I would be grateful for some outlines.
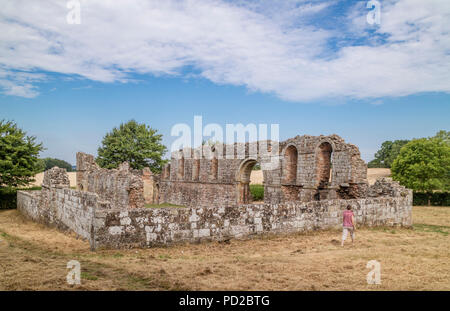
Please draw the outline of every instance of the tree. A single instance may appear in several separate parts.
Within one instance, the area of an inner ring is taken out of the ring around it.
[[[43,172],[46,170],[45,160],[41,158],[39,158],[36,165],[37,169],[37,171],[38,173]]]
[[[134,119],[124,124],[122,123],[117,129],[116,127],[103,138],[101,147],[98,150],[98,156],[96,160],[100,167],[109,168],[117,168],[121,163],[125,161],[129,162],[130,166],[135,169],[141,169],[148,166],[155,174],[161,172],[162,167],[167,161],[162,158],[167,149],[161,142],[162,138],[162,134],[157,134],[157,131],[144,124],[139,124]]]
[[[34,175],[39,171],[38,162],[38,154],[43,150],[42,143],[36,143],[36,137],[32,136],[29,136],[12,121],[0,120],[0,189],[12,188],[26,185],[33,181]]]
[[[403,185],[414,190],[421,191],[444,190],[450,190],[450,144],[443,139],[437,136],[430,138],[414,139],[403,147],[392,165],[392,177]]]
[[[369,162],[368,165],[369,168],[391,168],[392,164],[398,155],[401,148],[409,142],[408,140],[397,140],[393,141],[386,141],[382,143],[380,150],[377,151],[375,155],[375,159]]]
[[[437,132],[434,138],[440,139],[447,143],[448,144],[450,144],[450,131],[440,130],[442,131]]]
[[[54,158],[46,158],[42,159],[44,162],[45,170],[47,170],[52,168],[55,166],[59,167],[60,168],[64,168],[69,172],[73,171],[72,170],[72,165],[66,161]]]

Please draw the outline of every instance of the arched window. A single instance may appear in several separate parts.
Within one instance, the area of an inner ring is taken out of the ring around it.
[[[170,164],[168,164],[165,169],[166,173],[165,171],[165,177],[166,179],[170,179],[171,168]]]
[[[317,183],[319,187],[324,187],[329,185],[331,181],[331,173],[332,161],[331,163],[332,148],[331,144],[327,142],[323,142],[323,143],[319,145],[316,156],[316,173]]]
[[[184,177],[184,161],[185,163],[184,155],[178,162],[178,175],[179,179],[183,179]]]
[[[192,174],[192,179],[195,181],[199,180],[200,166],[200,159],[194,159],[193,163]]]
[[[285,183],[292,184],[296,184],[297,178],[297,173],[298,153],[297,149],[295,146],[291,145],[286,150],[284,155],[285,165],[284,175],[285,177]]]
[[[218,178],[218,160],[215,154],[211,161],[211,179],[213,180],[217,180]]]

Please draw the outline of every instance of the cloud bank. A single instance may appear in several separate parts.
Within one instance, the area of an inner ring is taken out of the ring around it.
[[[293,1],[257,0],[241,1],[198,0],[81,0],[81,25],[67,24],[67,2],[62,0],[33,1],[23,0],[0,0],[0,88],[4,94],[31,98],[38,95],[37,83],[49,80],[48,73],[57,73],[107,83],[132,81],[135,74],[201,77],[218,84],[242,85],[253,91],[275,94],[284,100],[304,102],[326,98],[343,97],[361,99],[408,95],[421,92],[450,92],[450,0],[413,0],[381,1],[381,25],[369,25],[366,21],[367,10],[365,1],[360,1],[348,6],[339,1]]]

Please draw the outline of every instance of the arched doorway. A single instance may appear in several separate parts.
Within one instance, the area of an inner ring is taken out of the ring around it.
[[[253,203],[254,199],[251,192],[251,181],[252,173],[254,171],[254,176],[261,175],[252,185],[257,190],[261,191],[261,186],[264,190],[264,184],[263,171],[261,170],[256,174],[257,170],[253,171],[253,169],[261,166],[256,159],[245,159],[241,164],[237,176],[237,188],[238,204],[244,204]],[[257,198],[257,201],[262,203],[263,199],[263,195]]]
[[[331,159],[332,153],[332,148],[331,144],[327,142],[322,142],[319,146],[316,153],[316,180],[318,188],[325,188],[331,185],[331,177],[332,163]]]

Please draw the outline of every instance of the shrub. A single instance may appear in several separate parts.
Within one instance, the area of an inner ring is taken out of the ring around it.
[[[0,209],[15,209],[17,206],[17,191],[20,190],[32,191],[33,190],[39,190],[42,188],[40,187],[30,187],[32,188],[19,189],[15,189],[11,188],[7,189],[0,189]]]
[[[393,179],[399,181],[402,185],[419,192],[444,191],[450,191],[450,143],[441,138],[430,138],[414,139],[401,148],[400,153],[394,161],[391,170]]]
[[[434,206],[450,206],[450,192],[414,192],[413,195],[413,205],[416,206],[425,206],[429,205]]]
[[[254,201],[260,201],[264,199],[264,186],[260,184],[253,184],[255,185],[250,185],[250,191]]]

